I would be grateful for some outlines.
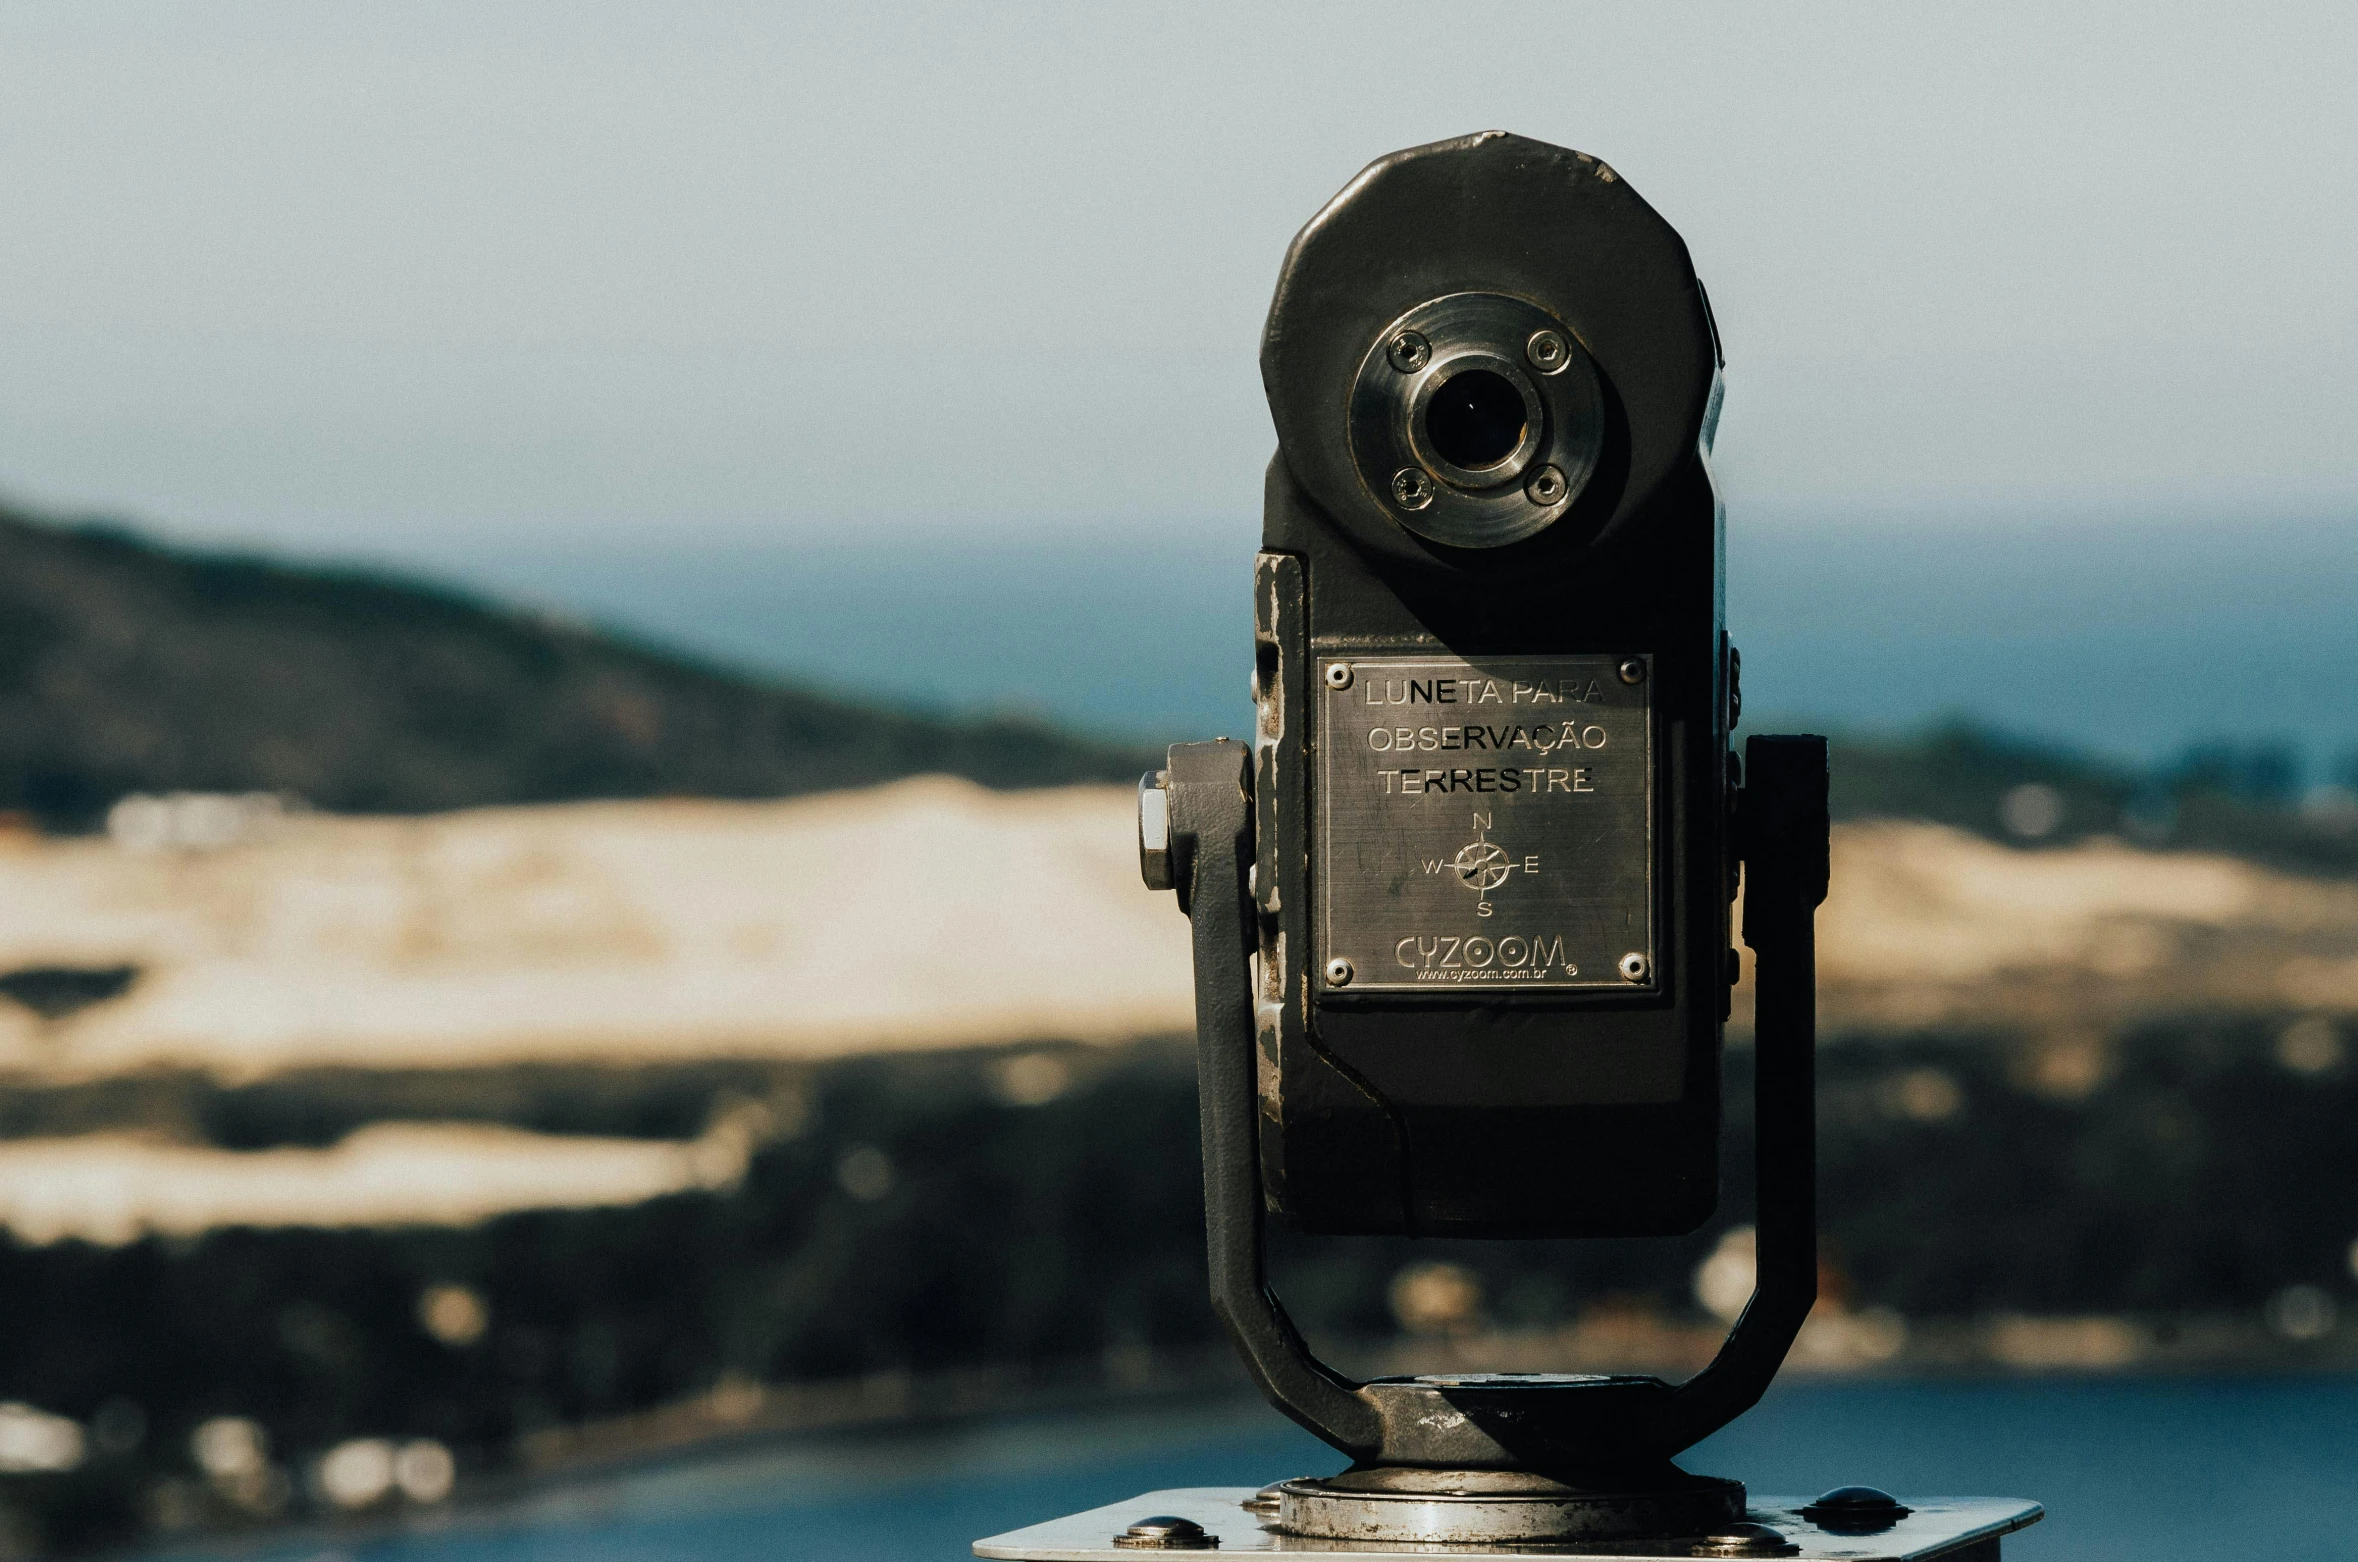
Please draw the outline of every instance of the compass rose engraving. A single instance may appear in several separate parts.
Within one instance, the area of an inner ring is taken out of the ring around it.
[[[1484,917],[1492,916],[1494,908],[1488,898],[1489,893],[1505,883],[1518,866],[1506,849],[1488,838],[1490,815],[1477,811],[1474,815],[1475,839],[1461,848],[1448,863],[1450,870],[1477,895],[1476,913]]]
[[[1477,840],[1460,849],[1452,863],[1453,869],[1465,883],[1480,895],[1501,885],[1512,871],[1512,864],[1503,848],[1478,836]]]

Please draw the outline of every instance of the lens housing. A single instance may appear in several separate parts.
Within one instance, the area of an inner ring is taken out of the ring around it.
[[[1353,385],[1349,420],[1353,461],[1368,491],[1400,526],[1432,541],[1470,549],[1502,546],[1536,535],[1568,511],[1596,468],[1603,444],[1603,394],[1595,365],[1569,328],[1525,300],[1497,294],[1461,293],[1429,301],[1391,323],[1370,346]],[[1525,484],[1528,475],[1551,466],[1562,473],[1563,483]],[[1551,344],[1543,364],[1525,349],[1536,339]],[[1422,344],[1418,352],[1403,356],[1394,346],[1405,338]],[[1421,486],[1400,481],[1413,468],[1432,480]],[[1416,503],[1401,499],[1404,486],[1414,492]]]

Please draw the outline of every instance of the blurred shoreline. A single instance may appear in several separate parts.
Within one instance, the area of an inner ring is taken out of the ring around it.
[[[2358,750],[2358,725],[2342,692],[2358,679],[2358,641],[2345,606],[2358,581],[2358,535],[2336,508],[2251,512],[2015,506],[2002,512],[1918,509],[1831,516],[1748,504],[1732,497],[1727,529],[1728,628],[1744,654],[1748,704],[1762,730],[1908,731],[1934,718],[1968,721],[2127,764],[2152,766],[2201,741],[2290,742],[2321,767]],[[1245,521],[1188,527],[1004,526],[984,535],[949,528],[872,543],[828,537],[500,549],[469,538],[425,541],[393,566],[425,569],[757,671],[891,695],[929,709],[1041,714],[1084,730],[1162,740],[1245,731],[1253,525]]]
[[[1066,1419],[1147,1412],[1180,1420],[1211,1409],[1279,1426],[1279,1413],[1254,1393],[1229,1347],[1217,1345],[1109,1363],[1082,1359],[1030,1368],[978,1368],[930,1374],[886,1373],[834,1381],[765,1385],[739,1379],[670,1405],[535,1434],[519,1443],[514,1467],[470,1480],[454,1491],[443,1522],[463,1523],[469,1513],[502,1509],[573,1485],[819,1438],[902,1436],[1042,1417]],[[2328,1352],[2290,1352],[2241,1320],[2221,1317],[2158,1330],[2208,1344],[2117,1358],[2105,1349],[2026,1354],[2006,1341],[2041,1334],[2053,1341],[2153,1335],[2155,1327],[2106,1317],[2041,1319],[2015,1317],[1935,1327],[1924,1347],[1872,1362],[1832,1362],[1803,1343],[1779,1377],[1785,1383],[1856,1381],[1896,1384],[1973,1381],[2348,1378],[2358,1373],[2358,1333]],[[1356,1376],[1476,1370],[1555,1370],[1506,1365],[1534,1357],[1534,1336],[1514,1333],[1440,1341],[1372,1341],[1330,1349],[1331,1363]],[[1536,1353],[1554,1360],[1562,1344],[1609,1333],[1619,1340],[1588,1363],[1590,1370],[1659,1374],[1674,1382],[1707,1361],[1722,1331],[1657,1326],[1637,1350],[1624,1322],[1553,1334]],[[390,1517],[276,1525],[267,1531],[276,1545],[309,1536],[346,1546],[407,1527]],[[2212,1354],[2207,1346],[2236,1340],[2229,1354]]]

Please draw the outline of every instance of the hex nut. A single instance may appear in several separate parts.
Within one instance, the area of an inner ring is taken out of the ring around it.
[[[1171,847],[1171,822],[1166,770],[1145,773],[1139,784],[1138,804],[1140,869],[1145,886],[1151,891],[1167,891],[1176,888]]]
[[[1561,371],[1570,361],[1570,352],[1564,337],[1556,331],[1543,329],[1532,334],[1526,343],[1525,356],[1532,366],[1545,375]]]
[[[1394,500],[1403,508],[1414,511],[1428,507],[1433,502],[1433,488],[1430,476],[1420,469],[1408,466],[1395,473],[1391,485]]]
[[[1328,985],[1334,987],[1348,986],[1355,974],[1355,969],[1351,961],[1344,957],[1337,956],[1329,960],[1324,967],[1324,976]]]
[[[1387,359],[1393,368],[1400,373],[1413,373],[1420,369],[1431,359],[1431,343],[1422,333],[1412,330],[1404,330],[1394,335],[1387,345]]]
[[[1617,963],[1618,972],[1624,980],[1633,983],[1641,983],[1647,980],[1650,974],[1650,960],[1642,953],[1633,951],[1623,955]]]
[[[1354,680],[1354,671],[1350,663],[1337,661],[1329,664],[1324,673],[1324,681],[1330,689],[1340,690],[1351,688]]]

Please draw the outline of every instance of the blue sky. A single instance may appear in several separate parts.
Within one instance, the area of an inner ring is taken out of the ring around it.
[[[2294,735],[2320,755],[2357,743],[2358,620],[2358,287],[2356,7],[2111,5],[856,6],[82,1],[0,9],[0,493],[55,510],[112,513],[178,538],[386,561],[579,611],[743,663],[934,705],[1031,707],[1103,727],[1230,725],[1243,675],[1243,589],[1270,437],[1254,356],[1270,285],[1293,230],[1369,159],[1400,146],[1496,125],[1603,155],[1683,231],[1712,293],[1730,360],[1717,468],[1730,504],[1731,607],[1762,707],[1883,726],[1957,713],[2139,755],[2207,734]]]
[[[0,487],[42,502],[118,510],[194,534],[397,554],[451,543],[696,542],[1188,528],[1249,538],[1269,436],[1254,369],[1255,331],[1291,231],[1369,158],[1394,147],[1495,124],[1607,157],[1686,233],[1719,310],[1731,360],[1722,471],[1738,513],[1943,518],[2026,509],[2109,524],[2142,508],[2330,511],[2358,496],[2358,290],[2347,285],[2358,224],[2358,102],[2342,75],[2358,44],[2350,7],[1676,5],[1148,7],[159,3],[80,0],[0,15]]]

